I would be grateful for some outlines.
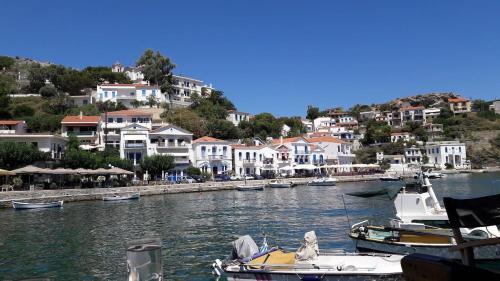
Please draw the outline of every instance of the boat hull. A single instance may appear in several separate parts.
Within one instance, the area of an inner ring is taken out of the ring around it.
[[[269,280],[278,281],[330,281],[371,281],[375,280],[396,281],[404,280],[401,274],[374,275],[346,274],[335,274],[323,272],[319,272],[314,274],[308,273],[286,273],[236,273],[226,272],[227,280],[232,281],[242,280],[255,281]]]
[[[242,186],[237,186],[237,190],[240,191],[260,191],[264,190],[264,186],[250,186],[240,185]]]
[[[46,203],[28,203],[22,202],[12,201],[12,205],[14,209],[19,209],[17,210],[24,209],[31,209],[50,208],[58,208],[63,206],[63,201],[59,201]]]
[[[292,184],[290,183],[270,183],[269,186],[271,188],[288,188],[292,187]]]
[[[336,182],[309,182],[308,185],[311,186],[335,186],[336,184]]]
[[[355,242],[356,249],[360,252],[374,252],[396,254],[405,255],[415,253],[438,256],[450,259],[455,259],[457,260],[461,259],[459,251],[450,251],[449,248],[453,245],[422,245],[407,243],[400,243],[400,244],[378,241],[368,240],[355,238],[351,236],[351,237]],[[474,248],[474,258],[480,260],[496,260],[500,259],[500,247],[494,246],[486,246],[482,247]]]
[[[387,178],[382,177],[378,179],[381,181],[399,181],[402,179],[398,178],[391,178],[387,177]]]
[[[140,198],[140,194],[138,193],[133,194],[128,196],[119,196],[103,197],[103,201],[114,201],[131,200],[136,200]]]

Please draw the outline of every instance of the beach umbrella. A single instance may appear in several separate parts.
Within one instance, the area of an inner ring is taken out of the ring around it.
[[[92,171],[94,172],[92,173],[102,175],[107,175],[111,174],[110,171],[110,170],[102,168],[100,168]]]
[[[112,168],[108,170],[109,172],[110,173],[118,175],[133,175],[134,173],[130,171],[125,170],[117,167],[113,167],[115,168]]]
[[[11,171],[0,169],[0,176],[9,176],[16,175],[16,173]]]
[[[16,169],[11,171],[17,174],[45,174],[50,173],[50,170],[46,169],[39,168],[35,166],[31,165],[29,165],[22,168]]]
[[[83,175],[89,175],[94,174],[94,171],[89,169],[77,168],[79,169],[74,170],[76,174]]]

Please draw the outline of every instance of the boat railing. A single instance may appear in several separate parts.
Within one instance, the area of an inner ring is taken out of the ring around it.
[[[360,226],[365,226],[369,224],[369,221],[367,220],[363,220],[363,221],[356,223],[351,226],[351,229],[354,229]]]
[[[339,271],[347,270],[352,271],[374,271],[378,267],[360,267],[352,265],[346,264],[344,262],[332,265],[320,265],[312,263],[306,263],[284,264],[280,264],[258,263],[247,263],[242,265],[247,269],[258,269],[254,267],[260,267],[259,270],[272,271],[273,269],[277,269],[283,271],[287,270],[288,271],[311,270]]]

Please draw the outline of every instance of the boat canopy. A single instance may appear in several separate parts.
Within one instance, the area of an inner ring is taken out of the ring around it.
[[[295,259],[299,261],[305,261],[312,260],[318,257],[319,255],[319,248],[316,235],[314,231],[310,231],[304,234],[304,240],[301,246],[297,251],[295,255]]]
[[[376,198],[393,200],[401,189],[401,186],[397,185],[389,185],[376,189],[372,189],[364,191],[346,193],[346,195],[365,198]]]

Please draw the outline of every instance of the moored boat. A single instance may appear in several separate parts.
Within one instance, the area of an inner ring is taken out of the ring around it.
[[[293,182],[286,182],[282,180],[272,180],[268,185],[269,187],[274,188],[289,188],[293,186],[292,183]]]
[[[309,186],[335,186],[337,181],[337,179],[333,177],[329,176],[331,177],[325,177],[317,178],[309,182],[308,183]]]
[[[330,281],[335,280],[403,280],[400,262],[402,255],[379,254],[370,254],[327,252],[320,253],[314,232],[307,232],[304,243],[296,252],[289,252],[277,247],[269,249],[265,248],[260,250],[250,236],[244,236],[233,242],[233,252],[231,257],[223,261],[217,259],[213,265],[213,272],[217,275],[224,275],[230,280],[281,280],[285,281],[316,280]]]
[[[382,181],[401,181],[402,179],[403,178],[391,175],[385,175],[378,178]]]
[[[264,190],[264,185],[237,185],[236,187],[238,191],[260,191]]]
[[[107,196],[103,197],[103,201],[113,201],[128,200],[132,200],[139,199],[140,197],[140,193],[131,193],[133,194],[123,196],[117,195],[111,196]]]
[[[54,208],[61,207],[63,206],[63,202],[62,200],[60,201],[41,203],[36,203],[26,202],[12,201],[12,205],[14,209],[29,209],[48,208]]]

